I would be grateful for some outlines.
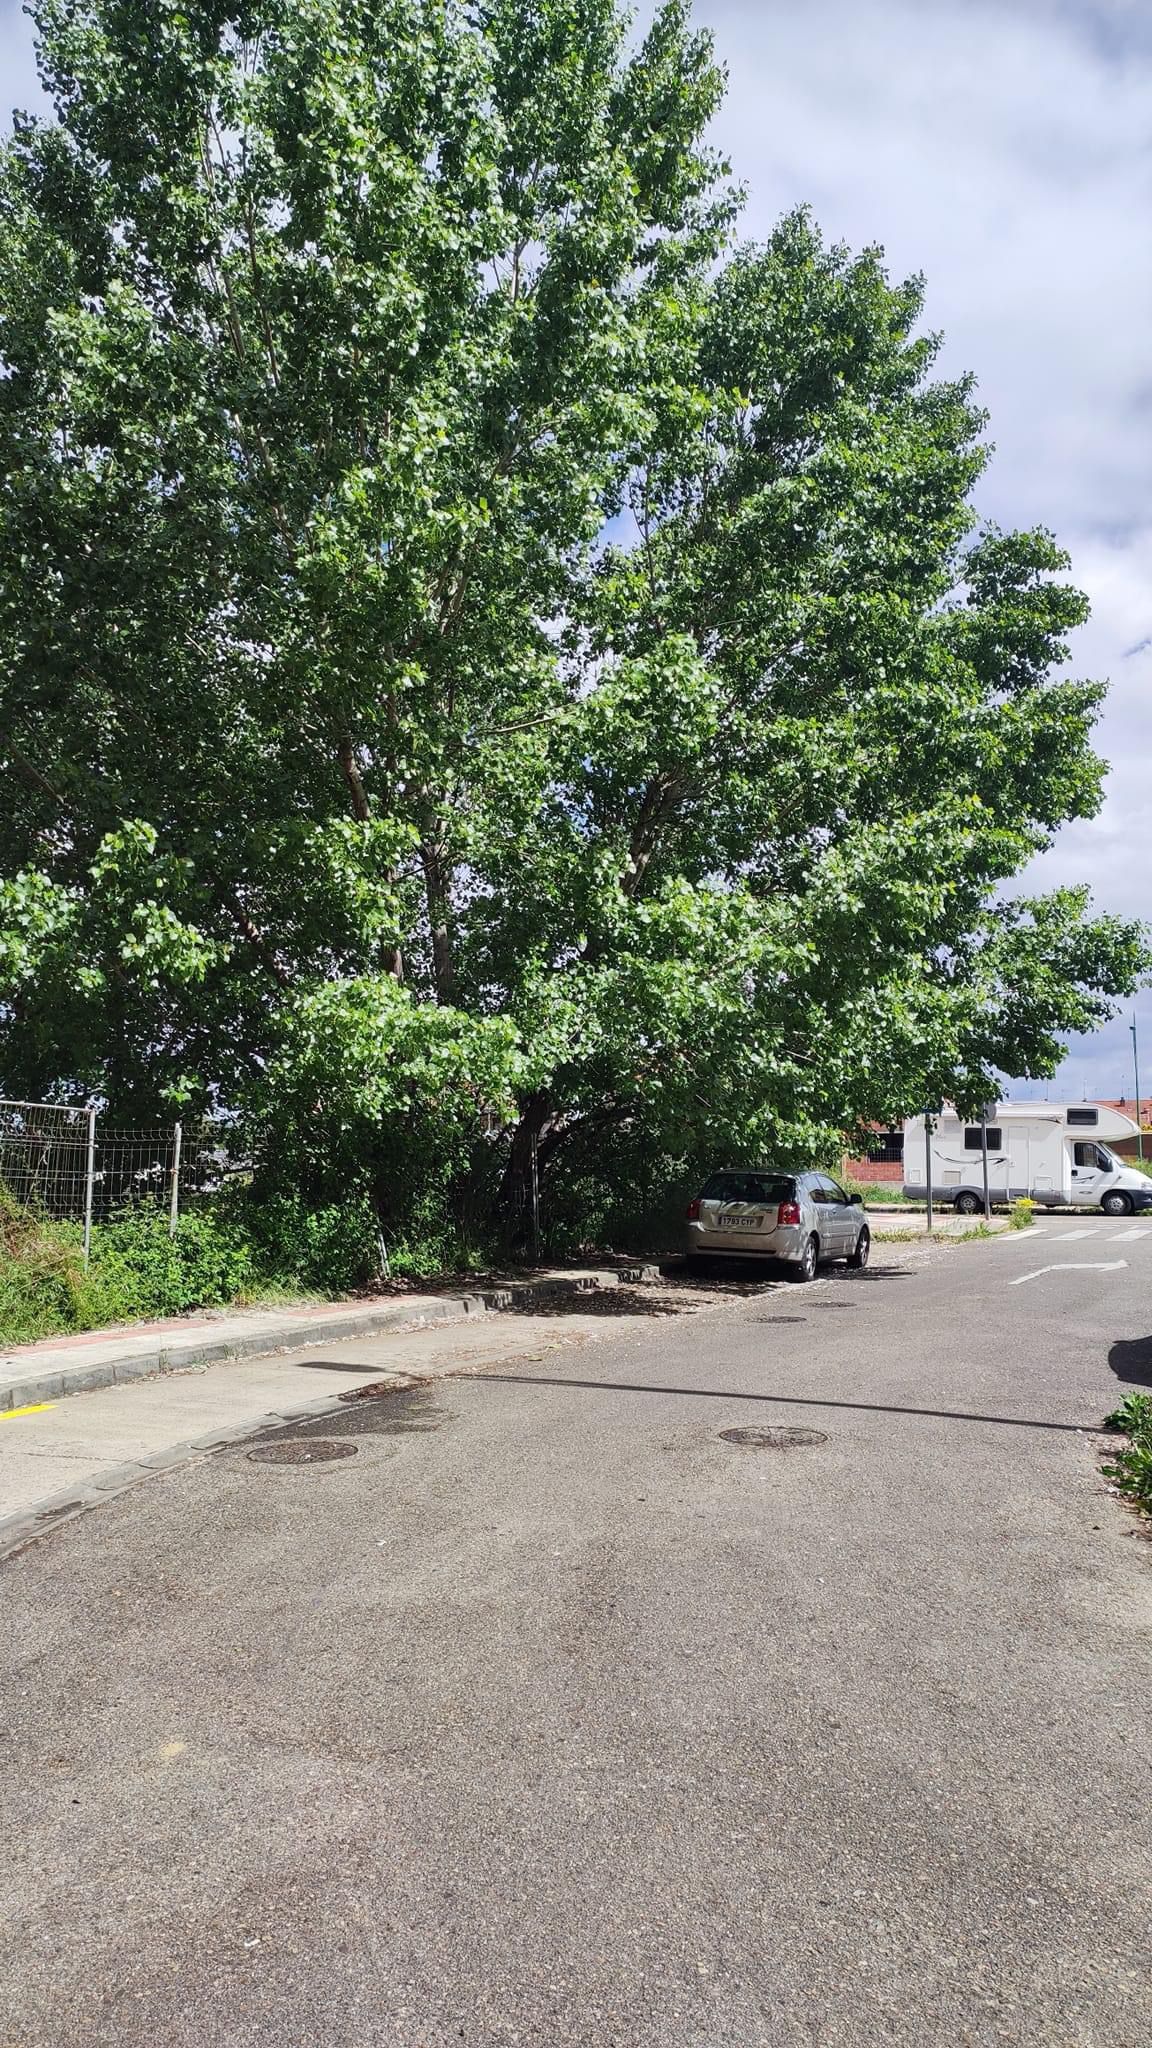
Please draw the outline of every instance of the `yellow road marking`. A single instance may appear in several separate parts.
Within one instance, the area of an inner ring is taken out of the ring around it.
[[[58,1405],[54,1402],[43,1402],[15,1408],[0,1412],[0,1422],[28,1415],[44,1412]]]

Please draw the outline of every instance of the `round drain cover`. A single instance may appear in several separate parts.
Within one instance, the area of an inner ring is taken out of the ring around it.
[[[356,1444],[340,1441],[304,1438],[279,1441],[259,1446],[248,1452],[247,1456],[252,1462],[298,1466],[347,1458],[356,1455],[358,1448]]]
[[[720,1431],[723,1441],[746,1447],[783,1450],[820,1445],[828,1441],[827,1436],[819,1431],[796,1426],[781,1426],[765,1428],[734,1428]]]

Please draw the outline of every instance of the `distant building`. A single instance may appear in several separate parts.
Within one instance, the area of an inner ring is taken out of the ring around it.
[[[859,1156],[845,1158],[842,1167],[843,1175],[863,1185],[901,1185],[903,1181],[903,1130],[877,1128],[874,1134],[874,1142]]]

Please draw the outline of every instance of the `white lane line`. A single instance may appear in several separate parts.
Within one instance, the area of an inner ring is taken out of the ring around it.
[[[1113,1243],[1122,1243],[1133,1242],[1149,1235],[1149,1228],[1130,1228],[1111,1237],[1109,1241]]]
[[[1093,1227],[1062,1231],[1060,1235],[1060,1243],[1067,1243],[1095,1236],[1101,1234],[1101,1226],[1093,1226]]]
[[[1127,1268],[1128,1262],[1122,1259],[1118,1261],[1106,1262],[1067,1262],[1047,1266],[1011,1280],[1007,1284],[1014,1286],[1021,1285],[1054,1271],[1081,1270],[1112,1271]]]

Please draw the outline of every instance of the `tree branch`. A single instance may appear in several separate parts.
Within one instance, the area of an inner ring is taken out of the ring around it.
[[[357,761],[351,733],[341,735],[338,745],[338,757],[340,766],[350,793],[354,817],[360,822],[366,822],[371,815],[369,801]]]

